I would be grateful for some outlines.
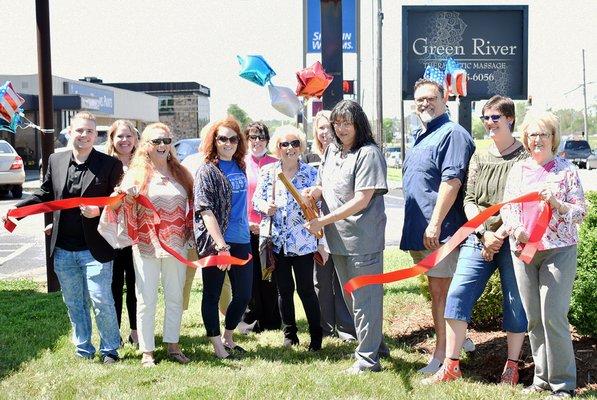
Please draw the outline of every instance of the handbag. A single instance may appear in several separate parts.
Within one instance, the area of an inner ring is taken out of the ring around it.
[[[262,279],[271,282],[272,274],[276,267],[276,259],[274,253],[274,246],[271,234],[272,232],[273,216],[270,216],[268,235],[260,237],[259,248],[259,254],[261,266]],[[276,179],[275,174],[272,173],[273,180],[273,187],[272,200],[275,200],[275,191]]]
[[[98,232],[111,247],[115,249],[119,249],[133,245],[134,241],[130,236],[127,222],[128,218],[127,218],[124,204],[119,211],[115,211],[107,207],[103,208],[97,228]]]

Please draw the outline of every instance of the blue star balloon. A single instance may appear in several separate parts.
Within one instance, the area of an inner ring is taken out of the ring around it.
[[[238,62],[241,66],[241,71],[239,72],[239,76],[261,86],[265,86],[276,73],[274,71],[261,55],[248,55],[243,58],[243,57],[237,55]]]

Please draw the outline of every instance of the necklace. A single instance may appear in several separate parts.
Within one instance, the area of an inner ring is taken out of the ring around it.
[[[517,139],[513,138],[513,142],[507,147],[501,150],[500,151],[498,147],[498,150],[500,154],[503,154],[518,142],[515,140]],[[496,147],[497,149],[497,144]]]

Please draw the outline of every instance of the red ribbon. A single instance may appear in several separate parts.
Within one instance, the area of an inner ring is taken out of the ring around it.
[[[389,283],[417,276],[426,272],[433,268],[451,252],[475,230],[479,226],[490,217],[497,213],[505,204],[539,201],[542,199],[538,192],[533,192],[514,199],[510,201],[496,204],[489,207],[460,227],[446,243],[423,259],[419,263],[407,268],[386,273],[359,276],[351,279],[344,286],[344,290],[350,293],[357,289],[367,285]],[[531,231],[529,240],[524,247],[519,257],[523,262],[528,263],[531,261],[546,230],[552,214],[551,208],[547,202]]]
[[[6,220],[4,226],[10,233],[16,228],[16,223],[9,218],[22,218],[27,216],[73,208],[83,205],[103,207],[116,205],[125,198],[125,194],[121,194],[113,197],[81,197],[57,200],[22,207],[14,209],[8,211]],[[135,199],[137,203],[151,210],[157,218],[154,225],[156,236],[162,248],[182,263],[193,268],[201,268],[219,265],[230,265],[245,266],[252,258],[250,252],[246,260],[231,256],[215,255],[210,255],[195,261],[190,261],[181,255],[161,240],[159,235],[160,229],[160,224],[159,213],[155,207],[147,197],[143,195],[138,195]]]

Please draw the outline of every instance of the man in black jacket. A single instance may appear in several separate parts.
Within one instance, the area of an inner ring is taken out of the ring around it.
[[[76,353],[79,357],[90,359],[94,357],[95,349],[91,341],[91,320],[89,306],[93,308],[100,337],[100,352],[104,363],[111,364],[118,360],[117,350],[120,344],[119,331],[111,289],[113,249],[98,233],[97,228],[99,222],[100,210],[98,206],[81,206],[77,208],[54,212],[50,251],[54,258],[54,269],[57,275],[73,329],[73,341],[76,346]],[[41,187],[29,198],[18,203],[15,207],[20,207],[54,200],[78,197],[94,197],[110,195],[121,178],[123,171],[121,162],[117,159],[96,151],[93,147],[97,134],[94,114],[79,111],[71,120],[70,130],[72,150],[52,154],[49,159],[48,170]]]

